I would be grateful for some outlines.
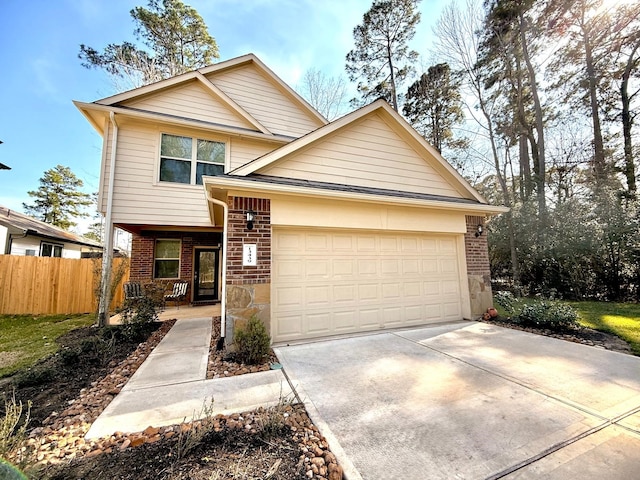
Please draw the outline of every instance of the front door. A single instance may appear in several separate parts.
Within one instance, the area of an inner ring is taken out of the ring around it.
[[[208,248],[204,249],[195,249],[194,276],[194,301],[210,301],[218,299],[218,279],[219,249],[215,248]]]

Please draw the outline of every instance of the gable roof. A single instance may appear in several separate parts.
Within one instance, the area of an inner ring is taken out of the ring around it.
[[[16,211],[0,205],[0,225],[7,227],[11,227],[23,231],[25,235],[39,236],[48,239],[56,240],[96,248],[102,248],[101,243],[95,241],[69,232],[52,225],[48,224]]]
[[[356,122],[375,115],[380,115],[398,135],[402,136],[408,144],[424,158],[431,158],[434,167],[443,178],[447,182],[464,197],[486,204],[487,202],[447,161],[394,110],[390,106],[386,101],[380,99],[310,133],[248,163],[233,170],[230,174],[238,176],[246,176],[254,174],[266,173],[268,167],[293,156],[307,148],[319,144],[333,134],[347,129]]]
[[[164,90],[178,86],[195,80],[201,83],[209,92],[233,111],[246,120],[263,133],[270,134],[269,130],[207,78],[207,76],[213,76],[246,65],[252,64],[273,84],[309,116],[323,125],[327,123],[326,119],[305,100],[282,80],[253,54],[249,54],[163,80],[95,101],[93,104],[107,106],[123,106],[123,103],[158,93]]]

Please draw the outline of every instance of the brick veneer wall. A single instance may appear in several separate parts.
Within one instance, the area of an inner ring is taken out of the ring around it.
[[[130,281],[149,282],[153,281],[154,256],[155,244],[156,239],[181,239],[180,271],[179,275],[181,280],[187,281],[191,284],[193,277],[193,246],[216,246],[221,244],[222,233],[214,231],[210,232],[180,232],[148,231],[141,235],[137,234],[132,234],[132,243],[130,267]],[[190,288],[186,295],[189,300],[191,293]]]
[[[486,217],[480,216],[466,216],[466,232],[464,237],[465,243],[466,260],[470,299],[471,312],[474,317],[480,316],[488,307],[492,305],[492,297],[490,273],[490,266],[486,230],[478,237],[475,236],[479,224],[485,226]]]
[[[228,197],[229,213],[228,224],[227,283],[233,285],[270,283],[271,275],[271,234],[270,211],[270,199],[239,197]],[[244,243],[257,245],[257,266],[242,266],[243,248]],[[256,212],[253,230],[247,230],[246,211],[250,209]]]
[[[265,325],[269,333],[270,329],[271,236],[270,209],[270,200],[266,199],[243,197],[228,197],[227,202],[229,207],[227,249],[226,338],[227,345],[231,347],[236,329],[244,327],[249,319],[255,314]],[[244,243],[249,244],[256,244],[257,266],[242,266]],[[256,212],[253,230],[247,230],[246,211],[250,209]]]
[[[477,237],[475,235],[478,225],[485,227],[485,218],[481,216],[466,216],[466,224],[465,245],[467,265],[467,273],[470,274],[490,276],[490,265],[488,251],[487,236],[486,231]]]

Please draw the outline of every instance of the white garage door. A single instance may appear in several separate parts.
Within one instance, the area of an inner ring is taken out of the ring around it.
[[[274,228],[272,251],[272,335],[275,342],[303,339],[348,333],[427,324],[462,318],[461,292],[456,239],[452,236],[375,232],[344,232],[335,230]]]

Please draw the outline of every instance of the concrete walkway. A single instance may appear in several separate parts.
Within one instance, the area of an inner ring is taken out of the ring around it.
[[[406,480],[439,479],[613,479],[640,478],[640,358],[477,322],[458,323],[275,348],[276,354],[317,427],[328,440],[349,480],[402,478]]]
[[[140,432],[149,426],[158,427],[175,424],[203,417],[205,406],[213,414],[228,414],[252,410],[260,406],[276,405],[280,399],[292,393],[281,369],[226,378],[206,380],[212,325],[212,317],[179,319],[114,399],[92,425],[85,438],[98,438],[110,435],[117,431],[128,433]]]

